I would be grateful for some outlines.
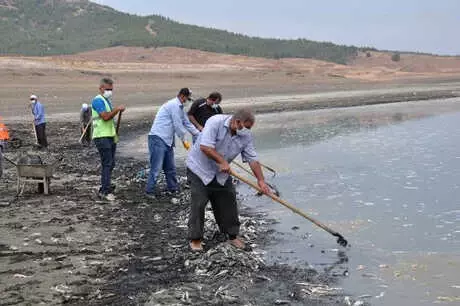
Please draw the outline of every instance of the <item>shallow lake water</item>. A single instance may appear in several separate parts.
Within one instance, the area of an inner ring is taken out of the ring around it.
[[[276,114],[259,116],[254,132],[257,138],[257,148],[261,160],[279,171],[273,179],[267,171],[266,176],[281,192],[283,198],[344,235],[352,247],[343,249],[335,243],[334,237],[266,197],[252,197],[252,191],[242,185],[239,189],[251,206],[278,220],[276,240],[267,251],[267,259],[272,262],[299,265],[310,265],[318,269],[332,269],[344,275],[341,285],[348,292],[374,305],[426,305],[436,303],[460,305],[460,100],[452,99],[382,105],[355,108]]]
[[[238,189],[245,199],[245,204],[277,221],[275,239],[265,254],[268,262],[312,267],[340,275],[340,286],[349,294],[373,305],[429,305],[434,303],[456,305],[460,303],[460,99],[449,99],[399,103],[349,108],[259,115],[253,130],[260,159],[277,170],[277,176],[272,178],[267,171],[266,178],[282,192],[281,197],[345,236],[352,247],[342,249],[332,236],[289,210],[265,197],[255,197],[253,191],[241,184]],[[147,130],[145,134],[128,142],[122,139],[119,153],[147,160]],[[177,163],[182,165],[186,152],[179,146],[176,150]]]

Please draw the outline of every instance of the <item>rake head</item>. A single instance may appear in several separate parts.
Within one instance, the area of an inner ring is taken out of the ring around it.
[[[339,233],[335,233],[332,235],[338,238],[337,241],[337,243],[343,247],[346,247],[348,245],[348,241],[340,234]]]

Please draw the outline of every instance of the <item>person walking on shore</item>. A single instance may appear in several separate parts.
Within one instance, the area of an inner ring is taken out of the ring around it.
[[[90,106],[88,104],[84,103],[82,106],[80,113],[80,125],[82,136],[82,144],[86,146],[89,146],[91,141],[91,132],[92,128],[91,124],[92,116],[92,110]]]
[[[99,90],[100,93],[94,98],[91,104],[92,111],[93,125],[92,137],[95,145],[98,150],[101,161],[101,186],[98,193],[99,197],[104,200],[111,201],[115,201],[115,196],[113,195],[114,187],[111,183],[111,178],[115,163],[115,155],[118,138],[115,126],[114,119],[116,115],[125,111],[125,107],[122,105],[117,107],[113,107],[112,100],[112,94],[114,86],[113,81],[109,78],[103,78],[100,83]]]
[[[252,135],[250,130],[256,121],[252,112],[247,109],[240,109],[233,115],[215,115],[208,119],[200,137],[200,142],[195,143],[187,158],[187,175],[191,188],[191,207],[188,226],[189,230],[190,248],[195,251],[202,250],[203,231],[206,205],[210,201],[216,221],[221,231],[228,236],[229,241],[234,246],[242,249],[246,246],[243,241],[238,238],[240,224],[239,221],[235,189],[230,174],[230,164],[240,153],[244,162],[248,162],[251,169],[257,179],[259,187],[266,193],[271,192],[265,182],[262,170],[257,158]]]
[[[192,124],[200,131],[202,131],[204,127],[207,120],[211,117],[217,114],[224,114],[220,104],[222,100],[222,95],[218,92],[212,92],[206,99],[204,98],[196,99],[191,106],[188,112],[188,116]],[[197,138],[193,138],[193,142],[195,142]]]
[[[150,171],[146,188],[146,196],[150,199],[155,199],[155,189],[156,183],[160,170],[163,169],[166,177],[167,188],[169,192],[173,194],[179,192],[179,187],[176,176],[176,169],[174,157],[175,135],[182,140],[184,147],[188,150],[191,144],[184,139],[187,131],[196,137],[200,132],[195,127],[187,118],[184,109],[184,104],[191,100],[191,91],[187,88],[182,88],[176,97],[170,100],[161,106],[156,115],[148,136],[148,143],[150,158]]]
[[[40,148],[48,148],[48,143],[46,133],[46,129],[45,110],[42,104],[38,99],[38,96],[34,94],[30,96],[30,104],[32,113],[34,117],[34,123],[37,142]]]

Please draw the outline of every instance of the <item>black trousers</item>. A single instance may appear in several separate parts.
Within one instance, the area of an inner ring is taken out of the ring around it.
[[[46,123],[41,123],[43,124],[36,125],[35,128],[37,136],[38,144],[41,145],[39,146],[44,148],[48,147],[48,144],[46,134]]]
[[[219,227],[220,231],[228,235],[230,239],[234,239],[239,233],[240,224],[239,220],[235,189],[233,185],[231,177],[229,177],[224,186],[220,185],[215,178],[210,184],[205,185],[200,178],[189,169],[187,169],[187,175],[191,188],[191,208],[188,225],[189,229],[189,240],[201,240],[203,236],[205,216],[205,207],[209,201],[211,204],[215,219]]]

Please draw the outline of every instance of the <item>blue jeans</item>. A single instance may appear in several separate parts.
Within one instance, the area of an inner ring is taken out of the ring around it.
[[[112,170],[114,169],[115,165],[115,159],[116,145],[113,137],[105,137],[101,138],[95,138],[94,141],[95,145],[99,152],[101,159],[101,187],[99,190],[100,193],[106,195],[110,193],[111,179]]]
[[[177,180],[176,175],[176,170],[174,158],[174,152],[173,147],[168,146],[161,138],[155,135],[148,135],[148,142],[150,157],[150,171],[147,183],[146,190],[147,193],[152,194],[154,193],[157,179],[159,173],[162,168],[164,172],[166,177],[167,187],[169,191],[178,191],[179,189]]]

